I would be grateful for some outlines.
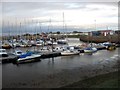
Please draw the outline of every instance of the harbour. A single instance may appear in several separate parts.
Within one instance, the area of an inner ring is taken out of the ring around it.
[[[105,51],[100,51],[92,55],[88,55],[88,54],[79,56],[75,55],[76,56],[65,56],[57,57],[53,59],[51,58],[42,60],[39,62],[30,63],[17,65],[13,65],[12,63],[2,65],[3,77],[3,88],[6,87],[10,88],[15,87],[15,88],[19,87],[20,88],[29,87],[33,88],[37,87],[44,88],[44,87],[51,88],[55,87],[57,88],[62,86],[76,81],[77,80],[82,80],[80,79],[84,76],[83,72],[87,73],[86,76],[90,75],[92,74],[88,73],[89,69],[89,65],[90,67],[91,73],[95,73],[94,69],[99,75],[99,70],[100,68],[100,72],[105,73],[112,72],[112,70],[116,70],[115,71],[119,68],[112,68],[112,64],[113,66],[118,58],[114,56],[118,54],[117,50],[113,52],[111,52],[104,50]],[[102,67],[106,67],[107,68],[106,72],[105,69]],[[90,66],[93,66],[93,72],[92,69],[91,69],[92,67]],[[116,59],[114,59],[112,61],[112,57]],[[74,78],[72,81],[71,79],[74,77]],[[97,74],[93,74],[91,75],[95,75]],[[82,72],[82,74],[79,73]],[[82,77],[80,78],[81,75]],[[89,61],[88,59],[89,57]],[[87,69],[85,70],[83,69]],[[88,69],[88,72],[87,70]]]
[[[79,48],[77,50],[77,52],[75,49],[73,49],[74,51],[76,51],[76,54],[76,55],[78,54],[85,53],[85,50],[81,47],[82,48],[78,47],[81,46],[86,43],[79,41],[79,39],[77,38],[67,38],[68,40],[68,45],[54,45],[54,49],[55,48],[59,49],[57,48],[62,48],[61,50],[57,50],[53,49],[52,51],[52,46],[47,45],[49,46],[44,46],[45,49],[40,49],[44,47],[41,46],[37,47],[39,46],[25,47],[19,47],[8,49],[6,49],[7,53],[8,53],[8,57],[5,57],[1,58],[1,62],[4,63],[13,63],[18,60],[16,59],[19,59],[17,55],[13,53],[15,52],[13,51],[19,50],[23,50],[20,52],[27,52],[28,50],[33,52],[34,53],[41,55],[41,56],[38,57],[38,59],[45,58],[53,58],[58,56],[62,56],[62,55],[64,56],[63,54],[65,53],[65,56],[68,54],[68,56],[70,55],[68,53],[69,53],[72,55],[72,53],[73,53],[74,56],[75,52],[74,54],[73,52],[69,51],[71,52],[66,53],[68,52],[66,52],[68,49],[65,48],[76,48],[75,47]],[[96,50],[106,50],[108,49],[104,46],[98,47],[100,46],[96,46]],[[93,54],[92,52],[89,54]],[[50,47],[49,48],[49,49],[46,48]],[[65,50],[64,52],[64,48]],[[70,49],[71,50],[73,50],[71,49]]]
[[[1,9],[2,11],[2,17],[0,25],[1,29],[0,36],[0,80],[1,81],[0,86],[1,89],[40,89],[44,88],[52,90],[50,89],[79,88],[77,89],[88,88],[119,88],[119,81],[120,58],[119,54],[120,44],[119,38],[120,32],[118,24],[118,3],[113,2],[113,3],[94,3],[62,2],[38,2],[5,2],[5,4],[3,0],[2,6],[5,7]]]
[[[119,60],[118,53],[119,48],[115,49],[117,50],[112,51],[106,50],[107,49],[97,51],[97,52],[91,54],[87,53],[81,53],[80,55],[64,56],[55,57],[47,58],[40,58],[40,61],[36,62],[20,64],[7,63],[2,65],[3,77],[3,88],[6,87],[11,88],[15,87],[16,88],[22,88],[26,87],[33,88],[45,88],[43,87],[51,88],[56,87],[54,88],[62,87],[69,84],[83,79],[83,77],[91,77],[95,75],[105,73],[112,72],[118,70],[117,66],[115,67],[117,68],[113,68],[114,65],[117,65],[117,63],[115,63]],[[69,39],[69,43],[70,43],[76,40],[78,41],[80,39],[73,38],[71,39]],[[81,43],[82,42],[77,42],[76,45]],[[23,48],[24,50],[26,49],[24,48]],[[71,78],[74,77],[74,79]],[[84,74],[82,73],[85,72]],[[89,70],[89,74],[88,72]],[[95,73],[96,72],[98,73]]]

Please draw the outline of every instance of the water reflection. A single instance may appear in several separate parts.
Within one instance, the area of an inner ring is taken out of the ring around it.
[[[53,58],[49,58],[48,61],[47,66],[48,64],[48,66],[53,68],[54,66],[54,56]]]
[[[95,53],[83,53],[86,55],[93,55]]]
[[[53,58],[41,59],[41,61],[32,63],[21,64],[17,65],[11,63],[2,65],[3,82],[5,84],[10,84],[12,82],[27,82],[28,80],[28,83],[33,80],[35,81],[35,80],[37,81],[42,79],[44,80],[43,76],[47,76],[51,74],[58,73],[62,71],[67,69],[71,69],[74,70],[76,68],[81,68],[83,66],[92,64],[96,64],[97,62],[99,63],[104,61],[109,58],[114,56],[114,55],[118,54],[118,49],[114,50],[116,51],[111,51],[103,50],[90,54],[92,53],[79,54],[81,55],[65,56],[55,57]],[[25,50],[27,49],[21,48],[24,50]],[[115,59],[113,58],[112,58],[110,59]]]
[[[28,81],[36,80],[36,81],[40,79],[41,78],[42,80],[41,76],[45,76],[51,74],[58,73],[64,70],[69,69],[80,68],[85,66],[86,65],[95,64],[100,61],[102,62],[105,61],[111,57],[112,57],[117,54],[118,54],[118,51],[116,50],[112,52],[110,52],[106,50],[102,50],[97,52],[92,54],[93,55],[89,54],[79,55],[67,56],[63,56],[52,58],[45,59],[41,59],[41,61],[40,62],[30,63],[16,65],[9,63],[11,64],[6,64],[2,65],[3,77],[3,81],[5,85],[6,82],[6,84],[11,82]]]

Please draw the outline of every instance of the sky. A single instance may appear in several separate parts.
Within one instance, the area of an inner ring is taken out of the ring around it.
[[[18,25],[23,24],[29,26],[29,27],[38,26],[57,28],[59,27],[64,28],[64,27],[76,29],[81,31],[84,30],[89,30],[108,29],[118,29],[118,5],[117,0],[116,1],[116,2],[107,2],[84,2],[88,0],[86,0],[83,2],[79,2],[79,0],[75,0],[74,2],[70,1],[71,2],[64,2],[63,0],[58,2],[54,0],[53,0],[50,2],[43,2],[43,0],[40,2],[17,2],[18,0],[15,2],[12,0],[14,2],[6,2],[10,0],[5,0],[2,3],[2,16],[3,22],[5,26],[10,25]]]

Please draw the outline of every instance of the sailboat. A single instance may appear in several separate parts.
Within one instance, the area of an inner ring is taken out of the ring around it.
[[[57,39],[57,43],[60,44],[68,44],[67,39],[59,39],[58,41]],[[65,24],[64,15],[64,11],[63,13],[63,31],[65,31]],[[67,38],[67,34],[66,37]]]
[[[97,51],[97,48],[93,47],[88,47],[84,49],[84,53],[92,53]]]
[[[93,53],[97,51],[97,48],[93,47],[93,45],[92,42],[90,43],[90,46],[87,47],[84,49],[84,53]],[[95,30],[96,30],[96,20],[95,20]],[[90,33],[89,33],[88,38],[89,38],[90,35]],[[92,41],[92,40],[91,41]],[[89,41],[88,41],[89,42]]]
[[[32,51],[28,51],[28,50],[25,52],[20,51],[22,50],[16,50],[14,54],[18,56],[18,58],[19,59],[15,60],[15,63],[19,64],[22,63],[26,63],[31,62],[40,61],[41,54],[40,53],[36,53]],[[24,43],[20,45],[23,45],[24,48],[24,45],[28,45],[27,44],[26,40],[22,40],[22,43]]]
[[[79,53],[79,51],[74,49],[74,47],[68,46],[66,46],[66,48],[65,46],[63,50],[65,50],[61,52],[61,55],[66,55],[64,56],[71,55],[78,55]]]
[[[8,38],[6,37],[8,36],[4,36],[7,38],[6,40],[2,41],[1,45],[3,49],[8,49],[12,48],[12,47],[9,42],[10,36],[10,28],[11,27],[9,27],[9,30],[8,35],[9,33]],[[9,26],[11,26],[9,24],[9,20],[8,22],[8,26]],[[4,23],[3,24],[4,26]]]

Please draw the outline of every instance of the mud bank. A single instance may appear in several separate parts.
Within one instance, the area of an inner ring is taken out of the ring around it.
[[[20,81],[19,79],[18,81],[16,80],[10,81],[6,83],[5,84],[3,80],[3,88],[58,88],[73,84],[73,83],[83,80],[93,77],[100,75],[118,71],[120,65],[120,61],[119,56],[115,56],[111,58],[114,58],[112,59],[100,60],[100,61],[92,63],[93,64],[82,65],[82,66],[77,68],[77,67],[73,69],[63,69],[62,71],[58,72],[50,73],[46,75],[42,75],[42,74],[37,77],[37,79],[33,79],[32,81],[32,76],[30,80],[29,77],[28,80]],[[22,77],[26,79],[27,77]]]
[[[120,88],[119,85],[120,81],[120,77],[118,76],[120,76],[120,72],[118,71],[114,72],[113,72],[101,75],[96,76],[91,78],[87,78],[84,80],[79,81],[69,85],[62,87],[60,88]]]

